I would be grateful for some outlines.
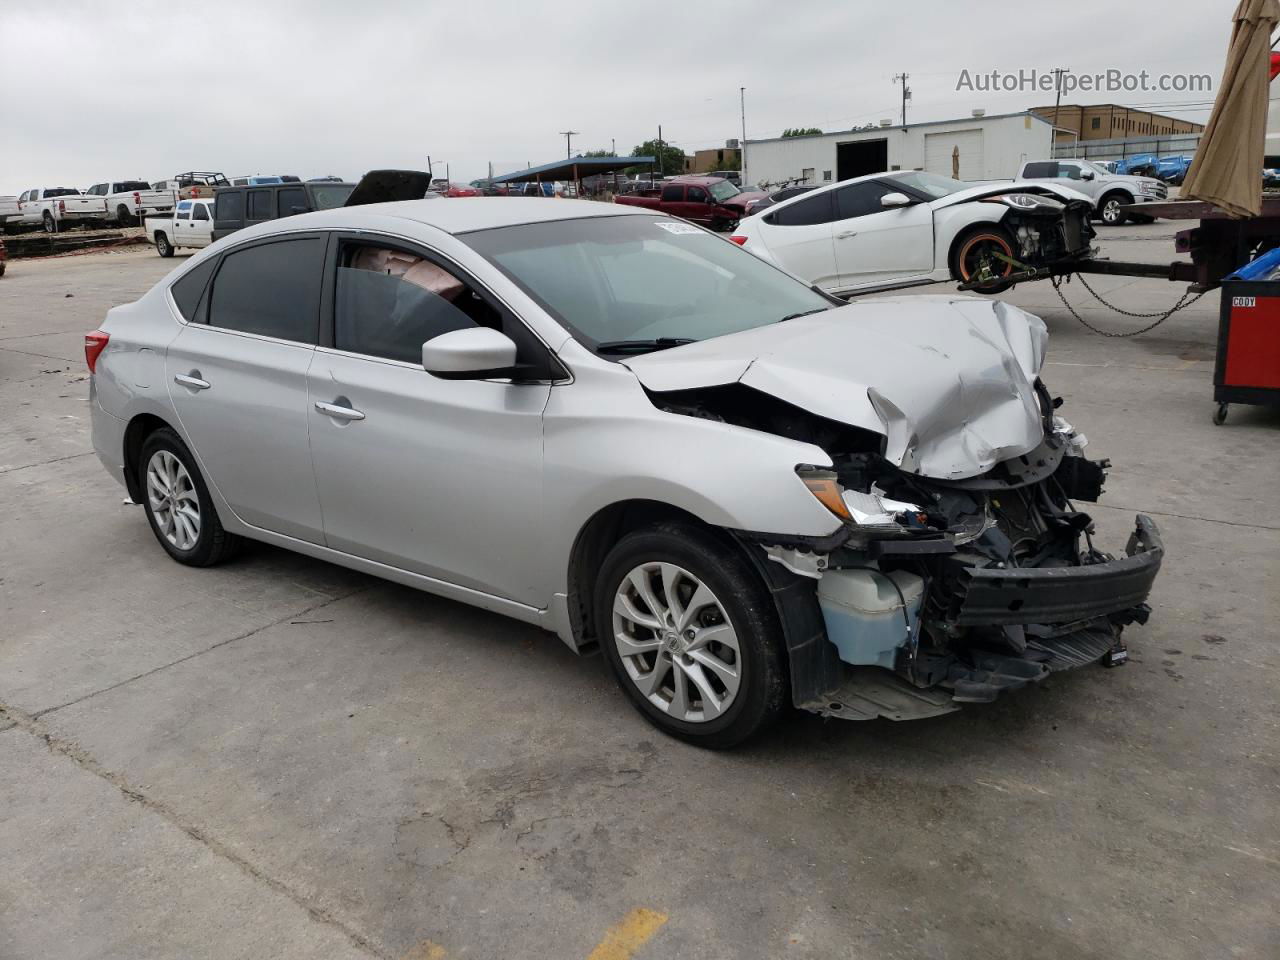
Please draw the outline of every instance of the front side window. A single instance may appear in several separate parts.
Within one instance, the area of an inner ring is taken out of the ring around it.
[[[336,349],[410,363],[421,363],[423,343],[443,333],[481,325],[501,328],[499,314],[457,276],[423,257],[391,248],[349,244],[340,249],[334,306],[334,345]]]
[[[202,221],[208,221],[210,218],[207,204],[200,203],[193,206],[192,219]]]
[[[701,340],[749,329],[832,306],[825,298],[788,275],[725,240],[669,218],[638,216],[606,216],[548,222],[461,234],[461,239],[500,269],[587,347],[613,359],[620,342],[635,343],[637,353],[665,338]]]
[[[228,253],[214,278],[209,305],[209,324],[222,328],[306,343],[314,343],[316,338],[325,241],[315,237],[303,237],[260,244]]]
[[[1057,178],[1058,163],[1054,162],[1032,162],[1025,165],[1023,175],[1026,178]]]
[[[884,212],[879,202],[883,196],[896,191],[895,187],[872,181],[866,181],[838,189],[834,193],[836,209],[836,219],[841,220],[865,216],[874,213]]]
[[[271,205],[272,191],[266,190],[254,190],[249,192],[247,220],[266,220],[272,217]]]
[[[687,202],[705,203],[709,203],[709,197],[707,191],[700,187],[696,186],[690,186],[687,191]]]

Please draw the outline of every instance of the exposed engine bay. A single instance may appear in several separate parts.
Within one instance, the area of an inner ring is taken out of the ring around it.
[[[1023,263],[1033,266],[1043,266],[1065,260],[1081,258],[1091,253],[1090,243],[1095,235],[1090,219],[1092,208],[1088,202],[1081,200],[1063,201],[1050,197],[1020,191],[1002,198],[1011,207],[1002,222],[1015,237],[1018,257]],[[1017,198],[1018,202],[1009,202]]]
[[[940,479],[905,470],[886,459],[884,436],[828,420],[740,384],[652,395],[653,401],[671,412],[720,420],[815,443],[832,455],[833,467],[800,468],[801,478],[811,485],[830,484],[844,508],[845,525],[824,541],[741,531],[741,538],[762,548],[770,561],[813,583],[828,642],[841,664],[816,670],[807,699],[797,686],[797,705],[827,715],[858,719],[882,716],[903,719],[947,713],[961,703],[993,701],[1001,692],[1042,680],[1052,672],[1097,663],[1117,667],[1128,657],[1121,635],[1125,625],[1148,620],[1147,598],[1164,553],[1154,522],[1139,515],[1124,557],[1113,556],[1095,547],[1093,520],[1074,505],[1099,499],[1109,463],[1085,458],[1086,439],[1054,412],[1057,404],[1037,379],[1036,389],[1044,416],[1041,445],[971,478]]]

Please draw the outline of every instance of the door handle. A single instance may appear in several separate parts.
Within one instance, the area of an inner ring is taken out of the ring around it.
[[[193,375],[185,375],[179,374],[174,376],[174,382],[178,384],[194,390],[204,390],[211,388],[211,383]],[[199,371],[192,371],[194,373]]]
[[[857,235],[856,231],[845,231],[838,234],[836,238],[839,239],[846,239],[851,238]]]
[[[365,419],[364,413],[348,406],[343,406],[317,401],[314,406],[318,411],[328,416],[343,420],[356,421]]]

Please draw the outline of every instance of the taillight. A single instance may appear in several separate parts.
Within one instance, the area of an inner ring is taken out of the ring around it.
[[[66,208],[65,201],[61,200],[58,203],[58,208],[60,213],[65,213]]]
[[[728,239],[732,242],[741,246],[747,243],[748,237],[741,235],[733,235]]]
[[[85,335],[84,341],[85,355],[87,365],[91,374],[96,373],[96,364],[100,355],[107,345],[109,340],[109,334],[100,330],[96,330]]]
[[[133,198],[136,206],[141,206],[140,196],[140,192],[136,191],[133,194]]]

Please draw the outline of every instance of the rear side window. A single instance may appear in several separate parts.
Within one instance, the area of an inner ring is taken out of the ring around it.
[[[211,257],[193,268],[181,277],[171,286],[170,291],[181,315],[189,322],[198,322],[197,314],[200,301],[217,261],[217,257]]]
[[[1055,162],[1030,162],[1024,167],[1023,176],[1027,178],[1056,178],[1058,175],[1058,164]]]
[[[254,190],[249,192],[247,220],[264,220],[272,218],[271,202],[272,198],[272,190]]]
[[[324,243],[321,238],[305,237],[261,244],[227,254],[213,281],[209,309],[209,324],[222,328],[306,343],[315,343],[317,332]]]
[[[277,191],[278,217],[284,217],[294,215],[308,211],[306,192],[302,187],[292,187]]]
[[[219,191],[216,197],[215,219],[219,221],[242,221],[244,216],[244,192],[237,190]]]
[[[829,223],[834,217],[830,192],[825,192],[815,196],[794,202],[777,210],[767,218],[769,222],[779,226],[796,226]]]

